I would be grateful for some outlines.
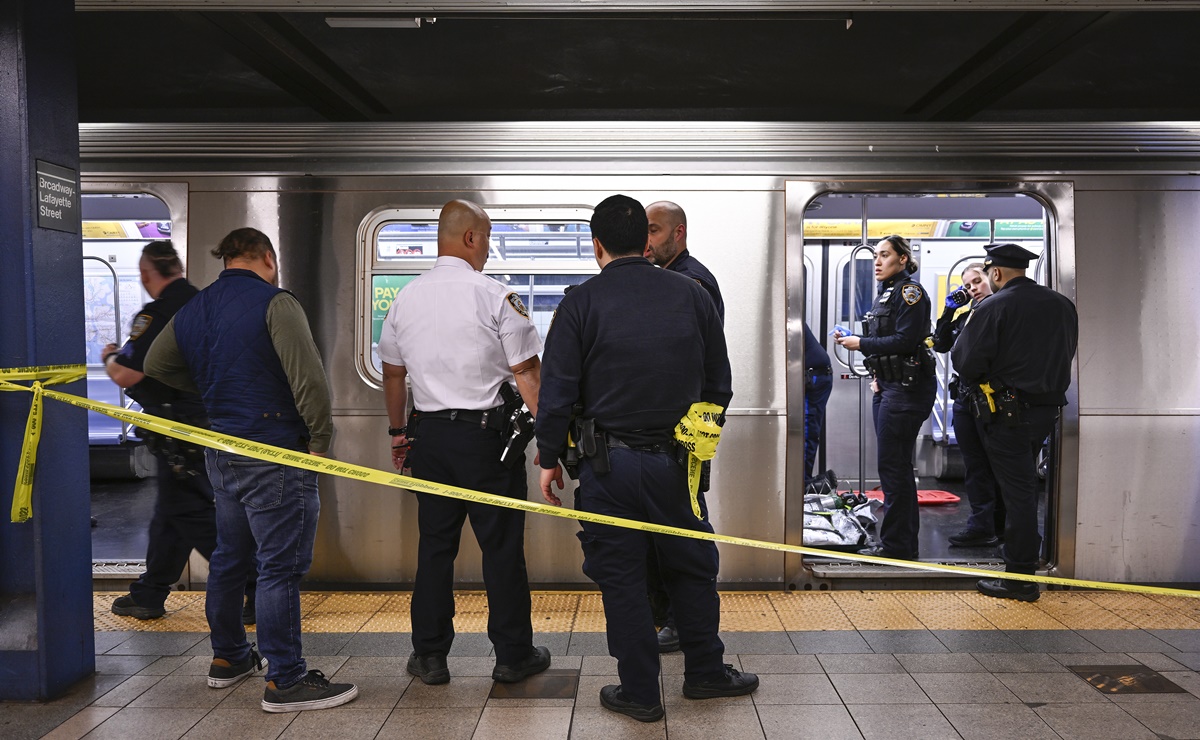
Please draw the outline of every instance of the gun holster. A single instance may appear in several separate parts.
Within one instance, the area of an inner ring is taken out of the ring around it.
[[[198,475],[207,475],[204,459],[204,448],[172,437],[148,430],[139,428],[139,435],[145,442],[148,450],[166,464],[175,478],[185,480]],[[156,415],[168,420],[188,423],[187,419],[179,419],[170,404],[164,404],[157,409]],[[207,427],[207,421],[196,425]]]
[[[507,381],[501,384],[500,392],[503,400],[502,410],[504,421],[500,431],[505,444],[500,456],[501,462],[508,468],[514,467],[534,434],[534,419],[528,410],[524,408],[523,400]]]
[[[603,476],[611,471],[608,449],[607,440],[603,432],[597,430],[594,418],[577,417],[574,421],[573,432],[579,457],[589,460],[594,473],[598,476]]]

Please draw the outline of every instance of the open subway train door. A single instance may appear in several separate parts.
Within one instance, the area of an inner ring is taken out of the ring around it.
[[[789,542],[853,553],[865,544],[878,544],[868,509],[881,516],[880,506],[850,508],[864,497],[882,500],[872,410],[871,379],[860,354],[837,345],[830,333],[839,325],[859,334],[878,291],[873,271],[874,245],[885,236],[897,234],[909,240],[920,269],[913,277],[923,286],[932,303],[930,332],[945,306],[946,295],[961,286],[964,268],[985,258],[984,245],[993,242],[1014,242],[1040,256],[1027,275],[1054,288],[1063,266],[1056,261],[1056,239],[1070,223],[1070,186],[1054,183],[919,183],[820,182],[788,182],[787,191],[788,390],[787,527]],[[949,354],[935,353],[937,390],[933,408],[918,437],[912,466],[921,502],[919,542],[921,560],[1004,569],[999,547],[952,548],[947,538],[963,529],[970,511],[964,483],[964,464],[953,429],[953,372]],[[823,482],[806,488],[803,323],[808,326],[829,354],[834,380],[813,472],[818,481],[825,470],[836,472],[836,492]],[[802,588],[825,587],[827,578],[892,579],[903,574],[916,579],[931,577],[928,572],[811,557],[789,559],[788,582]],[[1055,563],[1065,533],[1057,525],[1065,509],[1073,510],[1073,499],[1064,507],[1055,459],[1059,451],[1057,436],[1049,440],[1038,462],[1045,486],[1039,511],[1044,536],[1043,559]],[[830,507],[844,509],[836,515],[827,514]]]

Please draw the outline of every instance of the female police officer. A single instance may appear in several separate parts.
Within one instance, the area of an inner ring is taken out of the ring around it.
[[[907,239],[893,235],[878,242],[875,249],[874,272],[880,287],[879,295],[866,317],[867,333],[861,337],[837,332],[837,342],[851,351],[861,351],[873,376],[873,414],[878,443],[878,469],[884,496],[884,513],[879,532],[880,544],[859,551],[863,554],[903,559],[916,559],[918,555],[919,514],[912,459],[919,430],[931,411],[936,390],[934,371],[925,341],[930,331],[931,303],[921,285],[910,277],[918,268]]]

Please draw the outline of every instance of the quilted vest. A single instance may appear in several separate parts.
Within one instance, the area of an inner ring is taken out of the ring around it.
[[[214,431],[294,450],[307,451],[308,429],[298,412],[288,380],[272,342],[265,319],[270,301],[282,291],[247,269],[225,269],[213,284],[199,293],[176,314],[174,319],[176,342],[203,399]]]

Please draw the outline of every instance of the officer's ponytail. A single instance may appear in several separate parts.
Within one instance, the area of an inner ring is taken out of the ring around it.
[[[894,251],[898,254],[907,257],[904,270],[909,274],[913,274],[920,268],[913,255],[912,249],[907,239],[898,235],[891,235],[881,239],[879,243],[888,242],[892,245]]]

